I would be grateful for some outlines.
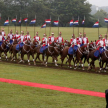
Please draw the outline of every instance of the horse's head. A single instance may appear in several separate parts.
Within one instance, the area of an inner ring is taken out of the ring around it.
[[[65,46],[69,46],[70,48],[71,45],[69,41],[67,40],[65,40],[64,45]]]
[[[88,54],[89,52],[89,44],[87,44],[83,45],[82,47],[80,47],[84,54]]]
[[[32,44],[31,40],[29,39],[25,41],[25,44],[30,45]]]
[[[92,41],[91,42],[89,45],[89,51],[92,51],[96,49],[96,42]]]

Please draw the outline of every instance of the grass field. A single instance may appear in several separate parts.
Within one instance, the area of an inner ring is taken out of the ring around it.
[[[106,103],[104,98],[94,97],[90,96],[82,95],[67,93],[56,91],[48,90],[37,88],[23,86],[11,84],[3,83],[0,82],[0,98],[1,96],[0,103],[0,108],[56,108],[105,108]],[[79,72],[70,70],[64,70],[47,68],[41,67],[27,66],[16,64],[6,63],[0,62],[0,78],[4,78],[11,79],[26,81],[53,85],[67,87],[71,88],[87,90],[100,92],[104,92],[108,87],[108,82],[107,84],[108,76],[106,75],[100,75],[88,73]],[[98,39],[98,29],[96,28],[85,28],[85,31],[89,40],[93,40]],[[62,33],[62,36],[66,39],[70,40],[73,30],[71,27],[64,28],[60,27],[59,29]],[[41,40],[45,30],[45,28],[41,29],[37,26],[35,30],[39,32],[39,36],[41,36]],[[33,27],[29,27],[27,28],[33,38],[34,35],[34,29]],[[51,31],[55,33],[55,36],[58,36],[58,29],[59,28],[53,27],[52,29],[51,27]],[[104,35],[105,34],[107,29],[105,28],[100,28],[100,34]],[[47,38],[49,35],[49,28],[46,28],[47,34]],[[78,34],[77,32],[77,28],[75,28],[75,32],[76,38]],[[22,27],[22,31],[26,31],[26,27]],[[6,35],[8,31],[8,30],[7,26],[6,28],[5,26]],[[9,28],[14,30],[14,26]],[[80,27],[79,31],[83,31],[82,27],[81,29]],[[19,27],[15,28],[19,31]],[[60,59],[58,62],[60,63]],[[51,60],[52,59],[48,60],[51,61]]]

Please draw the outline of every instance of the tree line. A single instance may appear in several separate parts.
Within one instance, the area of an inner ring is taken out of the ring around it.
[[[63,27],[69,26],[68,22],[73,18],[74,18],[74,22],[76,20],[78,20],[78,15],[79,17],[79,26],[83,26],[82,23],[81,23],[85,15],[85,24],[84,26],[88,27],[92,27],[94,23],[96,20],[96,18],[90,14],[91,10],[91,4],[90,4],[84,0],[0,0],[0,4],[1,22],[2,26],[4,22],[4,21],[8,19],[8,16],[11,21],[14,17],[15,19],[17,14],[17,19],[20,19],[20,16],[22,19],[27,17],[27,13],[28,15],[28,19],[29,21],[35,18],[35,14],[37,20],[36,25],[39,26],[43,24],[45,19],[49,19],[51,15],[51,20],[54,21],[54,20],[58,20],[58,16],[60,21],[59,25]],[[24,23],[21,24],[24,25]]]

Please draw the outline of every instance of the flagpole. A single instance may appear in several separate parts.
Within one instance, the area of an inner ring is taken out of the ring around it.
[[[17,14],[16,16],[16,22],[15,27],[15,31],[16,33],[16,29],[17,19]]]
[[[98,28],[98,40],[99,38],[99,26]],[[98,21],[99,23],[99,18]]]
[[[27,31],[27,24],[28,20],[26,23],[26,33]],[[27,17],[28,19],[28,15],[27,13]]]
[[[49,35],[50,37],[51,29],[51,22],[50,23],[50,28]],[[51,16],[50,15],[50,19],[51,21]]]
[[[78,37],[79,35],[79,15],[78,17]]]
[[[1,29],[1,12],[0,14],[0,31]]]
[[[20,35],[21,33],[21,22],[20,24]],[[21,16],[20,19],[21,21]]]
[[[73,35],[74,33],[74,16],[73,18]]]
[[[107,35],[108,33],[108,22],[107,24]]]
[[[58,36],[59,34],[59,16],[58,18]]]
[[[9,23],[8,25],[8,34],[9,32]],[[8,20],[9,22],[9,18],[8,16]]]
[[[84,14],[84,19],[83,30],[83,35],[84,37],[84,32],[85,26],[84,28],[85,20],[85,16]]]
[[[46,26],[45,28],[45,35],[46,33]]]
[[[35,35],[35,22],[34,24],[34,37]],[[36,19],[36,14],[35,16],[35,21]]]

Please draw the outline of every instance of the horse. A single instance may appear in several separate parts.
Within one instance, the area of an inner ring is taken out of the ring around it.
[[[74,69],[76,69],[78,61],[82,65],[82,70],[84,70],[84,64],[83,64],[82,59],[87,56],[87,54],[89,53],[89,45],[88,44],[86,44],[78,48],[76,52],[76,58],[74,63]],[[80,61],[80,62],[79,61]],[[84,62],[85,63],[85,62]]]
[[[36,47],[40,45],[40,43],[39,42],[35,42],[35,39],[32,44],[30,46],[30,50],[29,54],[31,55],[33,59],[34,65],[36,65],[36,62],[34,58],[35,50]]]
[[[108,50],[105,50],[101,55],[100,64],[100,68],[99,73],[101,70],[104,70],[105,73],[106,71],[106,70],[108,62]],[[106,62],[105,67],[104,69],[103,68],[104,62],[105,64]]]
[[[64,47],[62,43],[56,43],[55,41],[56,46],[51,46],[53,45],[47,46],[49,47],[45,50],[46,60],[46,67],[47,65],[47,64],[49,56],[51,56],[53,59],[55,63],[55,66],[59,66],[57,64],[57,59],[58,61],[57,56],[58,58],[59,54],[61,54],[63,47]]]
[[[48,46],[49,47],[44,50],[42,51],[44,52],[40,52],[41,46],[42,48],[42,43],[35,48],[35,53],[37,53],[35,60],[35,62],[38,58],[41,63],[40,56],[39,58],[40,54],[42,54],[42,62],[43,60],[42,64],[46,65],[47,66],[46,60],[45,59],[46,53],[50,55],[51,57],[52,55],[53,54],[55,49],[53,48],[57,46],[57,43],[55,42],[53,42]],[[44,64],[44,62],[45,62],[45,63]]]
[[[24,60],[23,59],[25,54],[27,54],[28,61],[28,65],[30,65],[30,59],[29,61],[30,55],[30,51],[31,41],[30,40],[26,40],[23,47],[21,49],[21,61],[20,59],[19,63],[23,62],[24,64]]]
[[[13,45],[14,45],[18,44],[18,40],[16,39],[15,38],[12,44],[11,44],[9,49],[10,57],[11,59],[12,57],[12,49]],[[9,39],[9,41],[10,41],[10,40]]]
[[[4,40],[3,42],[2,40],[2,43],[0,47],[0,61],[1,59],[1,55],[3,51],[6,57],[6,61],[7,59],[7,55],[8,49],[7,48],[10,44],[8,40]]]

